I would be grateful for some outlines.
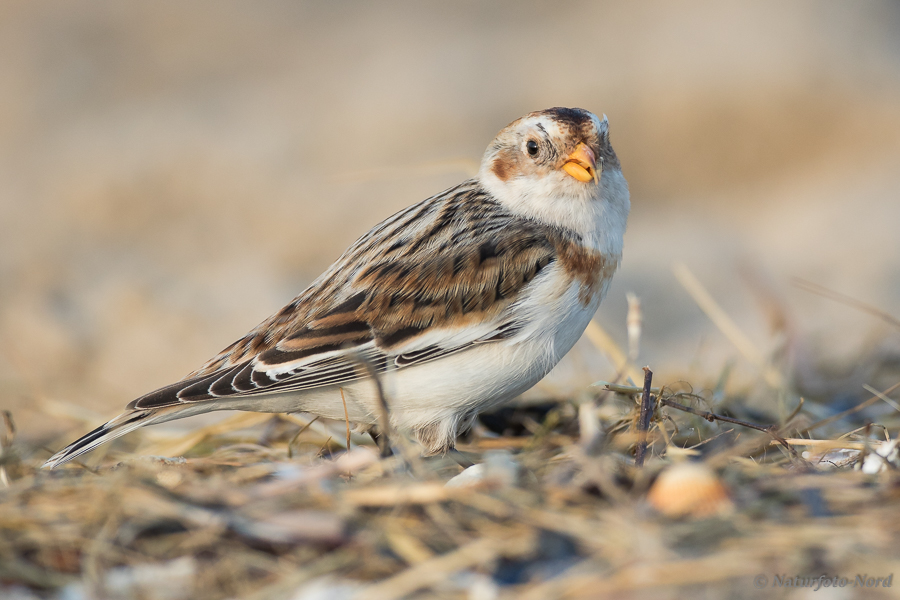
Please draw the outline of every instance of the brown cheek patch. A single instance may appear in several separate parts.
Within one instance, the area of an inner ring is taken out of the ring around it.
[[[506,181],[509,175],[508,170],[508,165],[499,157],[494,160],[492,167],[492,172],[502,181]]]
[[[510,178],[517,168],[518,162],[516,158],[515,153],[507,149],[499,153],[493,161],[491,169],[494,174],[502,181],[506,181]]]

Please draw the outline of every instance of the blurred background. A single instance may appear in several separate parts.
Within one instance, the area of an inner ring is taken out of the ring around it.
[[[140,394],[182,377],[291,299],[361,234],[386,216],[471,176],[488,142],[505,124],[534,109],[573,105],[609,116],[612,139],[630,184],[633,204],[622,265],[596,320],[625,348],[626,293],[640,297],[644,321],[638,364],[651,364],[660,383],[684,378],[699,388],[712,385],[727,371],[735,391],[760,373],[708,319],[672,273],[674,263],[684,263],[766,359],[773,359],[808,394],[828,387],[856,399],[863,383],[882,385],[885,364],[898,364],[898,331],[883,319],[797,287],[797,277],[900,315],[900,4],[891,1],[687,2],[342,2],[35,2],[8,0],[0,4],[0,409],[12,410],[23,438],[49,440],[98,424]],[[565,396],[616,372],[602,354],[585,340],[533,394]]]

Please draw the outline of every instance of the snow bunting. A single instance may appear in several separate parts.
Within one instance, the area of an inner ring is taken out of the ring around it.
[[[528,114],[505,127],[487,147],[477,176],[393,215],[360,238],[323,274],[289,304],[184,379],[131,401],[125,412],[60,451],[44,465],[53,468],[139,427],[216,410],[312,413],[333,419],[349,419],[364,430],[374,431],[383,412],[378,387],[382,387],[392,426],[414,435],[430,455],[452,450],[458,433],[470,426],[479,412],[513,398],[538,382],[575,344],[600,304],[619,262],[630,204],[627,184],[609,140],[608,121],[582,109],[554,108]]]

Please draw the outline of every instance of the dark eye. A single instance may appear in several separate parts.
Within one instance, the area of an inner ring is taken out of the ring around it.
[[[539,150],[539,147],[537,142],[533,140],[529,140],[526,144],[526,149],[529,155],[533,157],[537,155]]]

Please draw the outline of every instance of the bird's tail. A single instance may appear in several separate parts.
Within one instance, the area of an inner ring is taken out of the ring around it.
[[[68,462],[79,456],[92,450],[100,445],[115,439],[143,426],[166,421],[188,415],[174,415],[182,407],[171,406],[158,409],[140,409],[128,410],[70,444],[47,460],[41,468],[52,469]]]

